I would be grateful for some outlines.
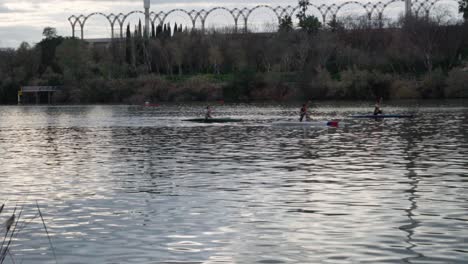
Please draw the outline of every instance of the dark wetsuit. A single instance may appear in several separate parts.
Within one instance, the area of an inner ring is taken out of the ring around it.
[[[383,113],[380,107],[380,103],[376,103],[374,111],[374,113],[372,114],[377,115],[381,114]]]
[[[207,120],[212,118],[211,111],[212,113],[211,108],[207,108],[207,110],[205,114],[205,119]]]
[[[302,122],[305,116],[306,120],[308,119],[307,112],[307,107],[305,106],[303,106],[300,111],[300,120],[298,121]]]

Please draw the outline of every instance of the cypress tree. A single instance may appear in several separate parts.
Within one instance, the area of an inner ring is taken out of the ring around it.
[[[167,29],[168,29],[167,35],[168,33],[167,37],[168,35],[168,38],[171,38],[172,34],[172,32],[170,24],[168,23]]]
[[[161,37],[163,30],[161,25],[159,24],[156,29],[156,37],[159,38]]]
[[[141,19],[139,20],[138,29],[138,37],[140,37],[141,39],[142,35],[142,28]]]
[[[175,21],[173,32],[173,36],[177,36],[176,35],[178,31],[178,26],[176,22]]]
[[[130,65],[132,64],[132,50],[131,43],[132,45],[131,37],[130,24],[128,24],[126,34],[126,51],[125,55],[126,63]]]
[[[156,38],[156,35],[154,22],[152,22],[151,27],[151,38],[154,39]]]
[[[127,41],[130,40],[131,36],[130,28],[130,24],[127,25],[126,34],[126,39]]]

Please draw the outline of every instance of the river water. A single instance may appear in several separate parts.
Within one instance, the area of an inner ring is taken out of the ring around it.
[[[433,102],[388,102],[383,110],[387,113],[415,113],[417,118],[378,121],[349,119],[348,115],[372,111],[372,104],[348,102],[316,104],[311,110],[315,120],[339,119],[343,122],[338,129],[308,129],[270,126],[272,122],[296,119],[297,105],[214,105],[214,115],[245,119],[242,123],[210,125],[183,122],[184,118],[202,115],[204,105],[165,105],[158,107],[123,106],[0,106],[0,203],[7,204],[0,221],[15,209],[23,212],[21,219],[27,222],[11,248],[12,257],[18,263],[150,263],[468,263],[468,103],[461,101],[437,101]],[[40,208],[53,246],[52,250],[37,210],[36,201]]]

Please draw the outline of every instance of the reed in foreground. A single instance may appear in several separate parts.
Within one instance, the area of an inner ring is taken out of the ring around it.
[[[18,206],[15,206],[12,213],[6,213],[4,209],[5,209],[5,204],[0,205],[0,218],[6,215],[5,220],[0,226],[1,241],[0,248],[0,264],[7,263],[9,259],[12,263],[16,263],[14,255],[11,250],[16,238],[23,232],[28,225],[32,223],[35,219],[40,218],[43,228],[47,235],[48,241],[56,263],[57,263],[57,259],[53,245],[41,211],[38,203],[36,203],[37,212],[30,218],[25,219],[22,216],[24,211],[24,207],[19,208]]]

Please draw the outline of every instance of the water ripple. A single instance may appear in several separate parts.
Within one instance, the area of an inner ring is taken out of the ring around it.
[[[446,102],[425,105],[398,103],[385,107],[388,113],[415,112],[418,118],[408,120],[353,120],[346,117],[369,109],[351,104],[318,104],[313,110],[314,119],[342,119],[344,124],[338,129],[307,130],[294,128],[276,128],[269,126],[273,121],[289,119],[298,110],[288,105],[230,105],[215,107],[217,115],[241,118],[247,121],[234,125],[212,125],[184,123],[182,119],[199,115],[201,105],[169,105],[150,109],[134,106],[0,107],[0,187],[0,195],[7,203],[6,212],[10,213],[16,204],[24,206],[25,218],[34,218],[36,200],[40,205],[60,263],[397,263],[465,263],[468,258],[466,235],[468,224],[468,109],[463,102]],[[40,221],[35,219],[18,238],[12,250],[17,261],[25,263],[55,263]]]

